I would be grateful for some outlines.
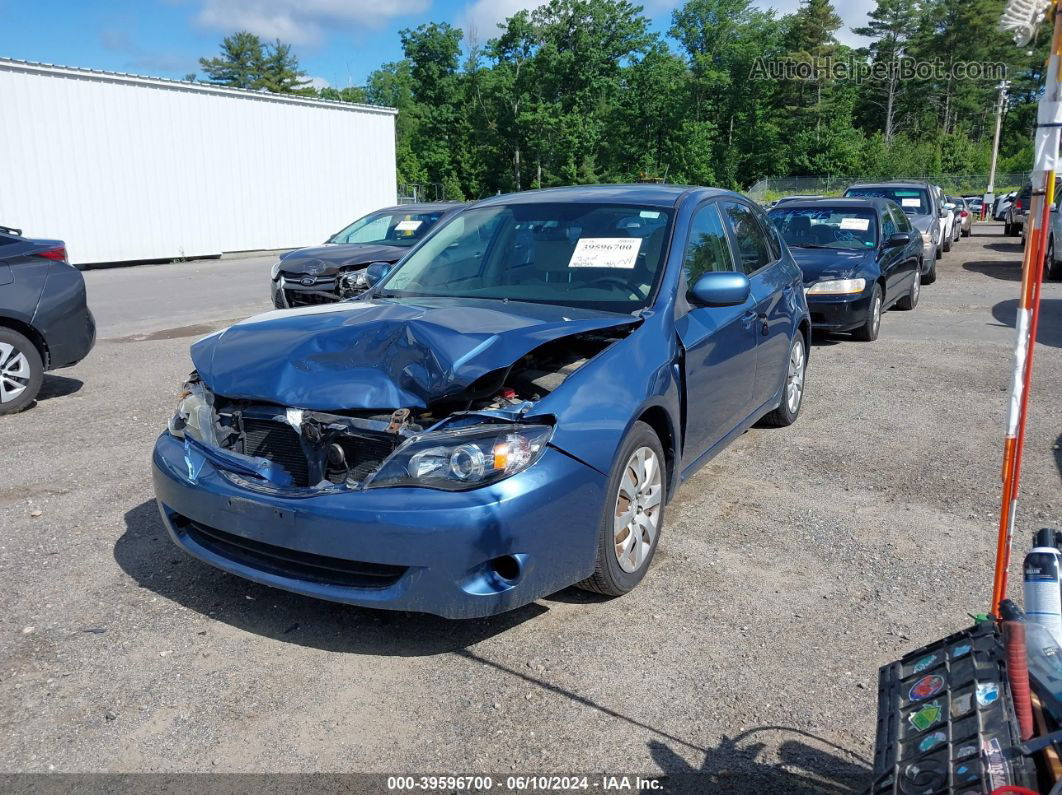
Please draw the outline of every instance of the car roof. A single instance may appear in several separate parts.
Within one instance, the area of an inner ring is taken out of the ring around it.
[[[869,206],[881,210],[886,204],[895,203],[888,199],[880,197],[841,197],[843,198],[797,199],[786,202],[787,209],[792,209],[792,205],[812,207],[839,208],[865,208]]]
[[[638,205],[665,207],[674,207],[682,197],[691,192],[696,192],[705,196],[726,195],[738,195],[726,190],[714,188],[696,188],[688,186],[652,184],[622,184],[618,185],[604,185],[549,188],[494,196],[478,202],[476,206],[485,206],[547,202],[570,203],[626,203]]]
[[[855,188],[882,187],[913,187],[924,188],[931,187],[930,183],[926,182],[905,180],[896,180],[892,181],[868,182],[862,182],[854,183],[848,187],[848,189]]]
[[[434,202],[402,204],[381,208],[373,212],[398,211],[409,213],[455,210],[463,208],[466,204],[462,202],[452,201],[448,202]]]

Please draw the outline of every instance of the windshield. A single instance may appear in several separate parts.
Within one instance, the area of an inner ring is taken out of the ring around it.
[[[443,214],[443,210],[420,212],[403,212],[399,209],[373,213],[359,219],[329,239],[329,243],[348,244],[374,244],[405,247],[409,247],[422,240]]]
[[[877,197],[890,199],[900,206],[904,213],[910,215],[922,215],[931,214],[929,198],[924,189],[912,188],[874,187],[850,187],[845,193],[845,197]]]
[[[870,209],[862,209],[786,206],[771,210],[768,215],[789,246],[805,248],[865,249],[875,247],[877,242],[877,225],[875,213]]]
[[[384,296],[437,296],[516,300],[631,313],[645,306],[659,277],[671,218],[670,210],[635,206],[589,203],[522,203],[469,209],[447,223],[388,277],[378,294]]]

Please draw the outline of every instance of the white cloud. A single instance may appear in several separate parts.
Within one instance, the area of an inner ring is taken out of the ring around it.
[[[305,44],[319,41],[329,29],[336,27],[358,27],[379,28],[395,17],[422,13],[429,8],[432,0],[201,0],[202,5],[196,20],[203,26],[229,32],[245,30],[270,40],[278,38],[286,43]]]

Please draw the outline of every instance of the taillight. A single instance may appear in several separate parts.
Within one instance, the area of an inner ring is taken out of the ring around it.
[[[963,218],[967,217],[969,215],[968,211],[964,210],[960,211],[960,217]]]
[[[1023,209],[1023,205],[1022,200],[1018,199],[1015,203],[1015,210],[1020,211]]]
[[[62,246],[36,253],[38,256],[57,261],[66,261],[67,257],[67,253],[65,247]]]

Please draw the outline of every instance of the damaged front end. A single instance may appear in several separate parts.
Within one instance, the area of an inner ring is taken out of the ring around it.
[[[557,388],[590,359],[630,332],[629,325],[555,339],[528,353],[508,367],[487,373],[453,394],[444,395],[421,408],[400,407],[388,410],[310,410],[245,399],[233,399],[213,394],[195,371],[184,386],[176,412],[168,425],[170,434],[184,441],[189,480],[195,481],[207,459],[223,476],[242,487],[267,493],[299,496],[401,486],[460,491],[495,483],[528,468],[542,456],[553,434],[553,418],[528,417],[537,402]]]

